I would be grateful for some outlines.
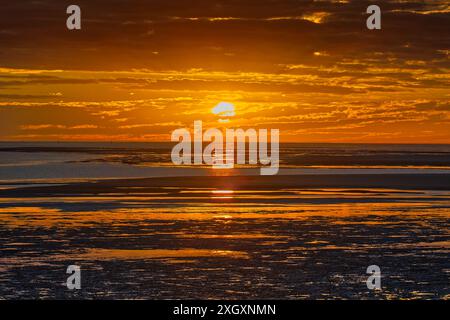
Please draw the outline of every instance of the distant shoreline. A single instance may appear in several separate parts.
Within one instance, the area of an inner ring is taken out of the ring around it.
[[[112,145],[117,144],[131,144],[142,145],[149,144],[172,145],[176,144],[175,142],[167,141],[120,141],[99,141],[95,140],[89,141],[57,141],[53,140],[45,141],[16,141],[12,140],[10,141],[0,141],[0,144],[54,144],[58,145],[65,144],[90,144],[94,145],[103,144],[108,144]],[[327,146],[336,146],[349,145],[356,146],[360,145],[377,146],[445,146],[450,146],[450,142],[446,143],[413,143],[401,142],[397,143],[375,142],[285,142],[281,141],[279,145],[303,145],[318,146],[322,145]]]

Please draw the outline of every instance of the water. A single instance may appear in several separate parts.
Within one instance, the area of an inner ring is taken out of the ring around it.
[[[35,180],[42,182],[46,180],[59,181],[94,179],[178,176],[198,176],[211,175],[211,169],[194,167],[174,168],[172,164],[170,154],[173,143],[137,143],[109,142],[105,143],[95,142],[88,143],[74,142],[65,143],[51,142],[1,142],[0,147],[0,182]],[[377,145],[355,144],[281,144],[280,149],[280,157],[282,174],[357,173],[413,172],[424,173],[444,173],[450,171],[450,145]],[[256,170],[244,168],[234,171],[230,174],[259,174]],[[362,169],[374,169],[369,171]]]
[[[208,168],[174,168],[170,162],[170,144],[80,143],[0,143],[0,299],[60,298],[169,299],[252,299],[256,298],[289,299],[379,299],[383,298],[426,299],[450,299],[450,198],[449,145],[326,145],[294,144],[281,146],[282,169],[279,176],[259,178],[257,168],[219,171]],[[82,271],[82,291],[70,291],[65,287],[67,265],[78,264]],[[379,265],[382,273],[382,291],[369,291],[366,285],[368,265]],[[111,181],[107,179],[131,177],[148,179]]]
[[[221,190],[182,188],[153,189],[121,188],[123,192],[93,196],[71,195],[47,197],[2,199],[0,237],[2,244],[0,263],[0,298],[140,298],[153,299],[300,298],[449,298],[450,246],[448,225],[450,216],[450,192],[384,190],[294,189],[273,191],[265,190]],[[65,270],[71,263],[82,267],[82,290],[73,293],[65,288]],[[380,265],[382,272],[382,291],[372,292],[366,288],[366,268],[373,264]]]

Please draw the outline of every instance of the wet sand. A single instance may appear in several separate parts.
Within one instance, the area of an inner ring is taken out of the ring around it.
[[[342,175],[195,177],[112,180],[51,186],[22,187],[0,190],[0,298],[28,299],[32,298],[169,299],[219,298],[230,299],[270,298],[275,299],[366,299],[407,298],[450,299],[450,231],[450,176],[441,174],[403,175]],[[82,271],[82,290],[70,291],[65,287],[66,269],[69,264],[78,264]],[[382,291],[369,291],[366,285],[366,268],[374,263],[382,269]]]
[[[172,177],[116,179],[109,179],[90,182],[73,183],[51,186],[28,188],[12,188],[8,190],[0,190],[0,196],[14,195],[29,196],[44,194],[50,195],[64,193],[73,194],[87,192],[110,192],[119,188],[135,187],[151,189],[165,187],[195,188],[242,189],[265,189],[274,190],[290,188],[382,188],[424,190],[450,190],[450,174],[428,174],[347,174],[343,173],[337,174],[319,174],[262,176],[256,175],[248,176],[236,175],[199,176],[185,177]],[[11,182],[4,182],[3,184],[11,185]]]

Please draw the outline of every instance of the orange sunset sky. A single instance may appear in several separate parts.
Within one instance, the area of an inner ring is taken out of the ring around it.
[[[227,126],[280,129],[281,142],[444,143],[450,143],[450,34],[450,1],[384,0],[375,1],[351,0],[226,0],[82,1],[41,0],[37,1],[4,1],[0,10],[0,141],[168,141],[174,128],[192,127],[194,120],[204,120],[204,126],[222,126],[211,110],[222,101],[233,104],[236,112]],[[382,30],[369,31],[366,27],[366,7],[374,2],[382,8]],[[70,31],[66,29],[66,7],[77,3],[82,9],[82,30]]]

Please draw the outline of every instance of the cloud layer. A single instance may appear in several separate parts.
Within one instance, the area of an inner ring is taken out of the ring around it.
[[[450,12],[448,1],[381,0],[377,2],[382,9],[382,31],[368,31],[365,26],[365,10],[371,1],[332,0],[228,1],[76,1],[82,10],[82,31],[68,31],[65,26],[67,3],[53,0],[11,2],[4,4],[0,13],[0,96],[0,140],[167,140],[174,128],[192,125],[193,120],[201,119],[213,126],[221,126],[211,109],[222,100],[236,105],[236,114],[229,126],[279,128],[284,141],[450,143],[449,61],[450,43]]]

